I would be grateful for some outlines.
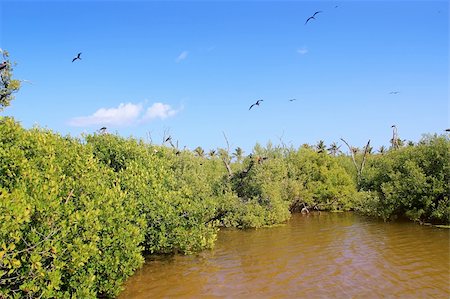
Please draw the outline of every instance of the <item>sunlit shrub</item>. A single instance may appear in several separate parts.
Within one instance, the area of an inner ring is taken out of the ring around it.
[[[368,168],[364,176],[362,184],[363,189],[371,192],[373,199],[368,202],[369,210],[360,204],[359,209],[371,214],[375,211],[386,220],[401,217],[406,217],[412,220],[422,222],[449,223],[450,219],[449,183],[450,177],[450,164],[449,160],[450,142],[446,136],[427,136],[416,145],[401,148],[397,150],[392,150],[382,156],[373,157],[369,162]]]
[[[99,164],[92,154],[91,150],[75,139],[62,137],[49,131],[40,129],[24,130],[10,118],[1,118],[0,123],[0,160],[2,170],[0,176],[0,297],[85,298],[94,298],[100,295],[115,296],[120,290],[120,284],[143,263],[140,244],[144,241],[141,229],[144,223],[136,215],[137,204],[126,193],[121,190],[115,174],[109,169]]]

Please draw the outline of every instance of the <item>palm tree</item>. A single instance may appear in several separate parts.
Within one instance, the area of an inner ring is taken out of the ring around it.
[[[322,140],[321,140],[317,143],[316,148],[317,152],[320,153],[325,153],[326,151],[326,146],[324,141]]]
[[[340,152],[341,154],[340,147],[342,146],[338,146],[336,142],[333,142],[330,146],[330,148],[328,150],[332,156],[335,156],[339,154]]]
[[[232,154],[236,159],[239,164],[242,161],[244,152],[242,148],[238,147],[234,150],[236,151]]]

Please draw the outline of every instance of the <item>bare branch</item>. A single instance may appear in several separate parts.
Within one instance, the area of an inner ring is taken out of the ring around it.
[[[225,132],[222,132],[226,142],[227,146],[227,152],[229,155],[230,147],[230,146],[227,138]]]
[[[365,148],[364,152],[363,157],[360,168],[360,174],[361,176],[364,168],[364,167],[366,159],[366,157],[369,151],[370,144],[370,140],[369,140]]]
[[[354,152],[352,148],[348,143],[347,141],[346,141],[342,138],[340,138],[347,146],[349,149],[352,159],[354,165],[357,171],[358,172],[359,172],[357,164],[355,159]]]
[[[230,147],[229,142],[226,136],[225,132],[222,132],[226,142],[227,146],[226,153],[221,155],[222,160],[227,170],[229,177],[231,177],[232,176],[232,172],[230,164],[231,160],[229,156],[230,156]]]

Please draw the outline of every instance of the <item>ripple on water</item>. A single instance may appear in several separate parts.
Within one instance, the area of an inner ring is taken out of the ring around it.
[[[192,256],[179,256],[149,260],[136,274],[127,281],[125,289],[118,298],[167,298],[180,297],[184,298],[213,297],[235,298],[340,297],[369,297],[450,298],[449,231],[402,222],[386,223],[369,220],[350,213],[323,213],[306,216],[294,215],[286,226],[265,229],[241,231],[237,230],[224,230],[220,232],[215,249]]]

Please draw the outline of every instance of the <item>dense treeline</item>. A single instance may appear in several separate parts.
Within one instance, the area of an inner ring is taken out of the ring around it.
[[[369,156],[368,165],[360,185],[359,203],[354,208],[366,214],[381,217],[386,220],[402,217],[422,223],[427,222],[439,224],[450,224],[450,214],[449,186],[450,178],[450,142],[448,136],[426,136],[416,145],[411,143],[396,150],[390,150],[386,154]]]
[[[110,134],[96,134],[85,136],[81,139],[59,135],[47,130],[37,128],[26,130],[12,118],[0,118],[0,297],[84,298],[113,297],[119,293],[121,284],[143,263],[145,253],[189,253],[213,247],[219,227],[257,228],[286,222],[293,211],[308,210],[327,210],[331,211],[354,210],[386,219],[405,217],[422,222],[449,224],[449,139],[445,136],[428,136],[417,144],[390,150],[382,154],[368,154],[365,168],[359,180],[349,156],[324,147],[323,142],[314,147],[305,145],[297,149],[269,144],[264,147],[257,144],[250,155],[244,155],[241,149],[232,154],[226,149],[211,150],[207,156],[200,147],[192,151],[151,144]],[[355,150],[355,160],[361,160],[363,154]]]

